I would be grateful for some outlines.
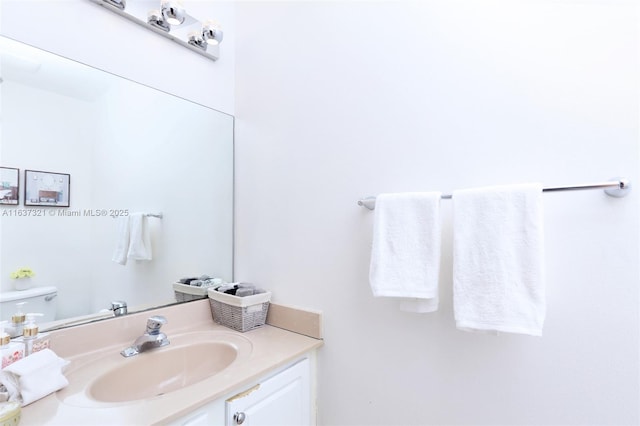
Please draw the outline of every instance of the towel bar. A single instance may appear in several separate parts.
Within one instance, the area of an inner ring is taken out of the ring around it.
[[[625,197],[631,190],[631,182],[625,178],[612,178],[611,181],[599,183],[567,186],[551,187],[543,188],[543,192],[554,192],[578,190],[603,189],[607,195],[618,198]],[[358,201],[358,205],[366,208],[374,211],[376,198],[375,196],[369,196]],[[443,199],[451,199],[453,194],[444,194],[440,197]]]

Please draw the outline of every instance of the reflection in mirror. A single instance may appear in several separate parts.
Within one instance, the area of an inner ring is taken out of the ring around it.
[[[9,274],[21,267],[31,268],[36,274],[31,280],[34,287],[55,287],[57,303],[56,320],[89,316],[110,308],[113,300],[127,301],[130,311],[176,302],[173,285],[180,278],[206,274],[232,282],[233,158],[233,117],[203,106],[0,36],[0,167],[19,168],[20,205],[0,205],[0,300],[14,295],[16,281]],[[29,182],[36,206],[24,206],[25,169],[52,173],[39,181]],[[69,207],[54,207],[60,190],[55,179],[59,174],[69,174]],[[15,300],[1,306],[2,320],[10,317],[14,310]],[[162,218],[150,216],[134,220],[137,213],[162,214]],[[123,264],[117,263],[117,249],[124,250]],[[139,229],[144,229],[149,238],[136,238]],[[136,260],[135,253],[142,259],[150,254],[152,260]],[[22,310],[29,312],[35,309],[27,304]]]

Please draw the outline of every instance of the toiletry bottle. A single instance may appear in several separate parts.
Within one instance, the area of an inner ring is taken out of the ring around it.
[[[0,324],[0,346],[1,364],[1,368],[4,368],[9,365],[23,358],[24,356],[24,346],[17,342],[12,342],[9,334],[4,331],[4,327],[8,321],[2,321]]]
[[[20,340],[24,343],[25,356],[28,356],[34,353],[49,347],[49,333],[39,333],[38,326],[35,321],[35,317],[44,315],[40,313],[28,313],[26,316],[26,321],[23,330],[23,336]]]
[[[16,312],[12,315],[11,320],[11,327],[9,333],[11,337],[15,337],[22,336],[23,332],[23,328],[26,317],[22,310],[23,306],[26,302],[20,302],[16,304]]]

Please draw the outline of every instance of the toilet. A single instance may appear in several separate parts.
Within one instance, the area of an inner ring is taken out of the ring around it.
[[[38,323],[50,322],[56,320],[57,304],[57,289],[55,286],[37,287],[28,290],[0,292],[0,321],[10,321],[11,317],[17,310],[15,303],[26,302],[20,310],[24,313],[41,313],[44,315],[37,319]]]

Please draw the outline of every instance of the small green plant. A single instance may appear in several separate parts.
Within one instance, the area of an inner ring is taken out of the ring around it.
[[[11,273],[10,276],[13,279],[30,278],[34,276],[35,276],[35,274],[33,270],[29,268],[25,267],[23,267]]]

